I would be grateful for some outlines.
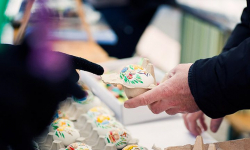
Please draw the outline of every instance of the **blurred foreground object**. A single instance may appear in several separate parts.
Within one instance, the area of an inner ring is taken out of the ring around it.
[[[47,39],[47,30],[50,25],[49,13],[46,10],[41,0],[41,7],[38,12],[34,17],[37,19],[32,30],[21,44],[16,46],[10,45],[1,45],[0,64],[0,68],[2,71],[0,75],[0,92],[0,104],[2,108],[0,111],[0,116],[5,122],[0,125],[0,129],[4,129],[0,135],[0,141],[1,149],[6,149],[9,147],[14,150],[17,149],[23,149],[30,150],[34,149],[32,142],[33,138],[41,133],[49,124],[53,118],[54,114],[59,102],[67,98],[67,96],[72,95],[80,99],[86,95],[76,83],[78,81],[79,77],[75,69],[80,69],[95,73],[99,75],[103,74],[104,69],[100,66],[84,59],[56,52],[53,52],[50,44]],[[19,44],[21,38],[17,40]]]
[[[228,140],[232,140],[240,138],[249,137],[250,137],[249,132],[250,134],[250,121],[249,123],[250,117],[250,111],[248,110],[244,110],[237,112],[231,115],[226,116],[226,118],[230,125],[230,127],[228,131]]]

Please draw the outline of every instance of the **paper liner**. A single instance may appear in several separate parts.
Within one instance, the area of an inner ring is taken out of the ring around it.
[[[137,96],[155,87],[156,87],[156,81],[155,77],[154,68],[152,64],[151,64],[147,58],[144,58],[143,60],[142,67],[145,68],[146,71],[151,74],[154,79],[154,83],[147,87],[143,87],[137,88],[139,87],[133,87],[128,85],[124,85],[123,82],[124,81],[120,78],[120,74],[116,73],[109,74],[105,74],[101,76],[103,82],[107,84],[112,84],[116,86],[118,84],[122,85],[125,92],[128,98],[132,98]]]
[[[151,89],[141,88],[128,88],[125,86],[123,86],[123,89],[126,94],[126,95],[129,99],[137,96],[144,93],[149,90]]]

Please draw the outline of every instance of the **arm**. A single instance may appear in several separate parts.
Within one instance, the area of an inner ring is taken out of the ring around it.
[[[248,8],[245,8],[243,11],[241,18],[241,23],[236,26],[229,38],[227,42],[222,51],[223,52],[225,52],[237,46],[243,41],[249,37],[250,37],[249,19],[248,16],[249,16],[248,12]]]
[[[212,58],[199,60],[192,65],[189,70],[189,77],[188,77],[190,89],[199,108],[207,115],[212,118],[218,118],[235,112],[239,110],[244,109],[250,108],[249,98],[250,82],[250,38],[248,38],[237,47],[233,48],[230,50]]]

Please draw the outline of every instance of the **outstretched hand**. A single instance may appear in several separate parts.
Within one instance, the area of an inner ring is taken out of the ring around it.
[[[33,138],[41,133],[51,122],[54,114],[60,102],[68,97],[67,96],[72,95],[78,98],[82,98],[86,95],[77,84],[79,77],[75,69],[85,70],[99,75],[103,74],[104,71],[102,67],[86,60],[82,58],[71,56],[61,53],[50,51],[37,51],[37,49],[32,49],[28,43],[25,41],[20,45],[16,46],[10,45],[0,45],[0,68],[1,72],[0,77],[0,104],[1,108],[0,113],[0,118],[5,122],[0,124],[0,128],[4,129],[0,135],[0,140],[1,150],[10,147],[14,150],[24,149],[29,150],[33,150],[32,141]]]
[[[180,64],[173,69],[168,73],[167,80],[162,83],[158,86],[134,98],[130,99],[123,104],[127,108],[136,108],[136,107],[148,105],[149,108],[153,113],[158,114],[164,111],[168,114],[173,115],[177,113],[189,113],[198,111],[199,109],[191,93],[188,83],[188,75],[189,69],[192,64]]]

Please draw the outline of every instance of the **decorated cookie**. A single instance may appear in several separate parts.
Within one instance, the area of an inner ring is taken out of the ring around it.
[[[58,128],[63,126],[70,127],[74,128],[74,126],[73,122],[67,119],[57,119],[51,123],[50,127],[50,131],[54,131]]]
[[[56,140],[62,141],[65,146],[69,145],[70,144],[75,142],[77,138],[81,137],[80,136],[79,132],[75,129],[70,127],[64,126],[60,126],[62,127],[57,128],[55,132],[54,131],[53,139]]]
[[[54,116],[54,120],[59,119],[68,119],[68,116],[63,112],[59,110],[57,110],[55,115]]]
[[[125,67],[124,67],[120,73],[120,77],[123,81],[123,85],[129,86],[130,87],[134,87],[143,88],[148,87],[153,84],[154,84],[154,77],[149,73],[141,66],[135,65],[129,65]]]
[[[94,98],[94,96],[92,92],[88,90],[84,91],[86,92],[86,96],[85,97],[81,99],[76,99],[78,98],[73,97],[74,101],[80,104],[88,104],[93,102]]]
[[[137,96],[148,91],[148,90],[152,89],[157,86],[155,78],[154,67],[149,61],[148,59],[144,58],[141,66],[137,65],[129,65],[125,67],[118,73],[105,74],[101,76],[103,82],[107,84],[120,85],[122,86],[122,88],[126,94],[127,98],[132,98]]]
[[[92,119],[93,119],[100,115],[105,114],[110,114],[109,110],[106,108],[99,106],[95,107],[94,107],[90,109],[87,113],[88,117]]]
[[[108,143],[115,144],[117,148],[117,149],[121,149],[121,148],[125,147],[130,140],[131,138],[129,134],[123,129],[113,129],[115,130],[111,130],[106,134],[105,139],[105,141],[108,145]]]
[[[105,114],[102,114],[98,116],[94,119],[94,123],[96,127],[103,129],[119,128],[123,128],[122,124],[121,124],[114,119],[114,118],[109,115]]]
[[[77,142],[75,143],[73,143],[67,146],[66,150],[92,150],[91,147],[83,143]]]
[[[129,145],[125,147],[121,150],[148,150],[146,148],[136,145]]]

